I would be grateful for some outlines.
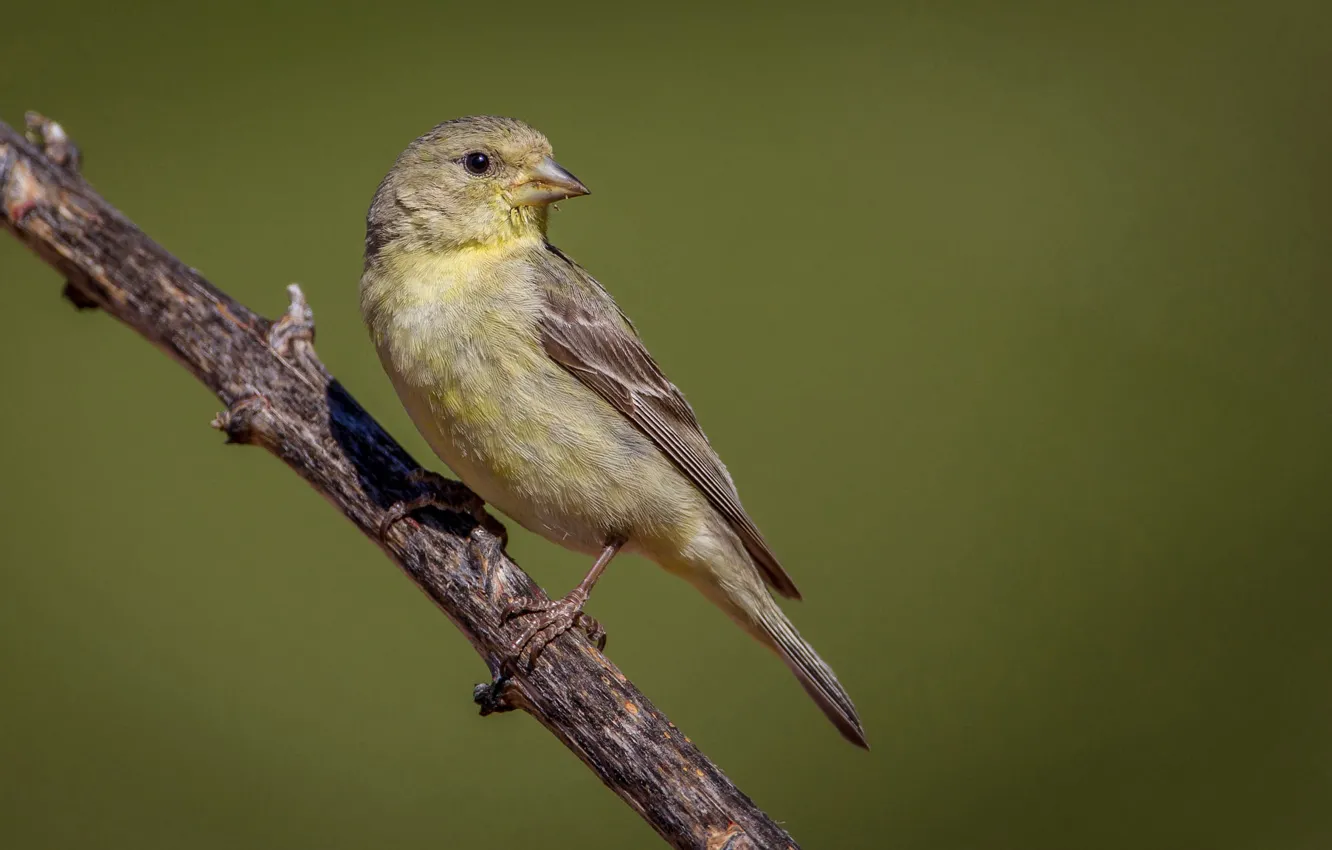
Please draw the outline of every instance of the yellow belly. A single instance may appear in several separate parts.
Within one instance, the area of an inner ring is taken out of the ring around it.
[[[406,385],[395,377],[395,383],[412,419],[438,456],[474,491],[529,530],[577,551],[596,552],[612,537],[630,538],[637,545],[662,536],[688,538],[694,533],[696,514],[709,507],[649,441],[600,399],[557,367],[521,377],[508,376],[501,386],[473,374],[469,388],[443,382],[430,386]]]
[[[427,291],[412,299],[401,298],[372,318],[371,327],[381,359],[412,419],[437,455],[477,494],[534,533],[577,551],[597,552],[610,537],[625,537],[630,549],[661,556],[686,547],[713,510],[704,498],[636,427],[544,353],[537,328],[539,299],[522,281],[495,280],[482,276],[462,284],[471,287],[466,293]]]

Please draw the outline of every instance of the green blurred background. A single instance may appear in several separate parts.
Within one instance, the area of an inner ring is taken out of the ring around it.
[[[873,13],[823,2],[761,9],[426,3],[123,6],[73,0],[5,8],[0,108],[12,124],[30,107],[59,118],[85,149],[89,179],[148,233],[240,300],[271,315],[284,307],[283,285],[299,280],[315,306],[324,361],[418,458],[435,464],[382,374],[355,310],[365,210],[376,184],[405,144],[443,118],[483,111],[520,116],[548,133],[562,162],[595,190],[555,215],[552,239],[607,284],[690,399],[808,601],[789,610],[857,698],[874,751],[846,746],[783,669],[682,583],[635,559],[615,566],[590,605],[611,633],[610,656],[748,793],[809,848],[1311,848],[1332,846],[1332,459],[1330,443],[1332,16],[1325,3],[902,3]],[[50,270],[3,237],[0,453],[0,846],[19,848],[655,847],[652,832],[535,722],[517,715],[479,719],[468,695],[486,671],[467,643],[351,525],[262,450],[226,447],[208,424],[218,403],[172,362],[107,317],[70,310]],[[571,588],[587,563],[514,528],[512,553],[553,593]]]

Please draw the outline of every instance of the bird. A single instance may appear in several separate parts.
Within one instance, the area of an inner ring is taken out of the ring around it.
[[[378,186],[367,214],[364,267],[359,290],[360,309],[379,359],[408,414],[430,447],[466,487],[428,472],[423,479],[438,482],[425,496],[390,507],[381,531],[426,503],[482,514],[481,499],[540,537],[596,559],[587,575],[567,596],[552,601],[521,598],[509,602],[505,618],[528,618],[512,649],[532,663],[545,644],[574,627],[582,628],[604,647],[604,631],[583,610],[594,585],[618,553],[638,554],[691,583],[744,630],[779,656],[847,741],[869,749],[858,711],[833,671],[797,631],[772,594],[799,600],[801,594],[742,505],[734,483],[681,391],[669,381],[607,289],[547,239],[550,205],[591,192],[555,159],[547,137],[519,119],[474,115],[442,122],[407,146]]]

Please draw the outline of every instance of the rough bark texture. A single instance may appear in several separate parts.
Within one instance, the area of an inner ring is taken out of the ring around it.
[[[466,515],[428,511],[421,522],[401,521],[382,543],[376,531],[387,507],[418,493],[410,478],[418,465],[327,372],[313,351],[313,316],[298,288],[292,285],[290,310],[276,321],[266,320],[224,294],[151,240],[95,193],[77,172],[78,153],[57,124],[30,113],[28,139],[0,122],[0,223],[68,279],[64,294],[80,308],[100,307],[157,345],[216,393],[226,408],[213,423],[233,442],[262,446],[286,463],[383,549],[456,625],[485,660],[497,681],[476,687],[474,698],[484,714],[518,708],[531,714],[565,744],[675,848],[795,848],[794,841],[743,794],[580,633],[573,631],[552,642],[531,671],[501,676],[506,649],[522,628],[522,622],[502,623],[502,607],[513,597],[543,593],[505,554],[500,539]]]

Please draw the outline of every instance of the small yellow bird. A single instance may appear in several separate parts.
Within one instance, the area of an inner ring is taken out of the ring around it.
[[[547,642],[577,624],[603,639],[605,633],[581,612],[593,585],[618,551],[638,553],[688,580],[748,632],[779,655],[846,739],[868,748],[856,708],[830,668],[801,637],[765,588],[799,600],[800,594],[741,505],[734,485],[682,394],[662,373],[629,321],[600,283],[546,240],[548,204],[589,193],[587,187],[554,161],[550,144],[540,132],[515,119],[481,116],[445,121],[407,147],[379,186],[368,213],[365,266],[360,288],[361,310],[384,367],[414,423],[439,457],[478,495],[534,533],[576,551],[598,556],[589,574],[568,596],[547,604],[515,599],[509,613],[532,618],[513,650],[533,660]]]

